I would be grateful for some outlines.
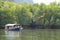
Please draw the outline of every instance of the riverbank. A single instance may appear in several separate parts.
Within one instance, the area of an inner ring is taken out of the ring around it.
[[[34,26],[28,25],[22,25],[23,29],[60,29],[60,25],[32,25]],[[0,29],[4,29],[5,27],[4,26],[0,26]]]
[[[0,25],[0,29],[5,29],[5,27],[1,27]]]

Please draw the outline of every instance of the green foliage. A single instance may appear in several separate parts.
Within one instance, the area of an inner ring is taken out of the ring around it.
[[[10,4],[12,3],[5,1],[7,2],[2,2],[4,3],[0,2],[2,3],[0,7],[0,24],[13,23],[15,23],[16,18],[15,13],[15,5],[14,7],[15,4],[14,3]]]
[[[13,23],[19,23],[23,25],[29,25],[32,21],[30,20],[34,20],[36,24],[37,24],[41,25],[39,24],[49,25],[55,24],[59,25],[60,23],[60,4],[59,3],[57,4],[54,2],[50,3],[52,4],[47,5],[43,3],[39,4],[41,5],[35,4],[26,4],[28,3],[22,4],[18,4],[11,2],[6,1],[4,2],[0,2],[0,24]]]

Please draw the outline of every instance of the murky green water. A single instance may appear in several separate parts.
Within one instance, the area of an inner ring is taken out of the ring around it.
[[[32,30],[26,29],[24,29],[20,31],[10,31],[0,30],[0,40],[60,40],[60,29],[48,29],[50,30],[46,29],[36,29]]]
[[[20,40],[20,32],[18,31],[10,31],[0,30],[0,40]]]

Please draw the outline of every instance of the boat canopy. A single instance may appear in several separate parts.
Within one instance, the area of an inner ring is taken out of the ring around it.
[[[5,27],[9,26],[13,26],[18,24],[6,24]]]

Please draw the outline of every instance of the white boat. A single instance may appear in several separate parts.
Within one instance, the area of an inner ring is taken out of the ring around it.
[[[6,24],[5,26],[5,30],[11,30],[18,31],[22,29],[22,26],[18,24]]]

